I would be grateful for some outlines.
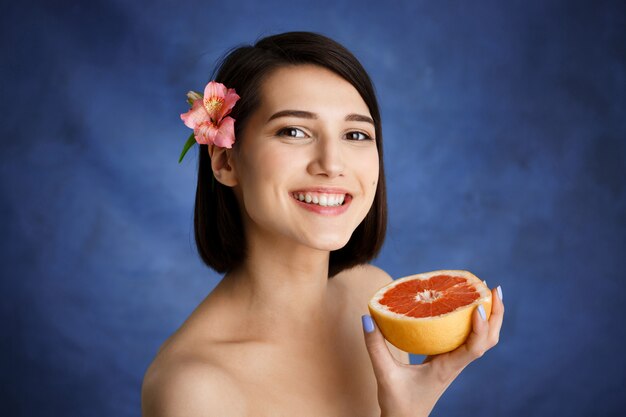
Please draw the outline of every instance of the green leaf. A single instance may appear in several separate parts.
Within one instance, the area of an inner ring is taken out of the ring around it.
[[[180,163],[184,157],[190,147],[196,142],[195,137],[193,132],[192,132],[185,144],[178,161]]]

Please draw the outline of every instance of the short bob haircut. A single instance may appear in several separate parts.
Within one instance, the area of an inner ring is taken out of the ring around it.
[[[232,49],[221,59],[216,76],[210,78],[236,90],[240,99],[229,114],[235,119],[235,137],[239,138],[248,119],[261,103],[260,88],[265,77],[279,67],[303,64],[312,64],[327,68],[340,76],[353,85],[365,102],[375,123],[376,144],[379,157],[379,175],[376,193],[371,209],[356,229],[345,246],[330,253],[328,277],[331,278],[343,270],[368,262],[377,256],[384,242],[387,220],[386,190],[383,163],[382,130],[378,105],[373,85],[367,73],[358,60],[344,47],[330,38],[311,32],[289,32],[266,37],[257,41],[254,46],[242,46]],[[232,189],[214,179],[207,145],[200,145],[194,220],[195,239],[199,255],[209,267],[220,273],[227,272],[243,263],[246,256],[246,244],[239,206]],[[233,145],[233,151],[237,151],[237,139]]]

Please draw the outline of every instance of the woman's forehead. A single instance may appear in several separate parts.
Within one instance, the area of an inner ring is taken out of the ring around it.
[[[337,74],[323,67],[309,64],[281,67],[273,71],[263,82],[261,88],[261,103],[262,111],[268,115],[287,109],[308,111],[322,115],[326,114],[330,115],[340,113],[340,117],[350,113],[361,113],[369,116],[369,110],[366,104],[354,86]]]

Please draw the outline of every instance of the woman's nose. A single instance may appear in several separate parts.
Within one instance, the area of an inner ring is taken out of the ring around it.
[[[342,153],[341,140],[337,138],[327,135],[323,137],[320,137],[315,146],[314,157],[309,165],[310,173],[313,175],[325,175],[331,178],[335,177],[343,173],[344,167],[344,161]]]

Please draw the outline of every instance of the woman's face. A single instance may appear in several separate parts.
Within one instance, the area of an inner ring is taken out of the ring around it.
[[[374,126],[367,106],[355,88],[347,81],[325,68],[313,65],[300,65],[280,68],[270,73],[263,83],[261,91],[261,105],[248,121],[242,133],[239,152],[232,156],[238,183],[233,189],[243,209],[243,218],[246,234],[259,233],[271,239],[286,238],[297,243],[322,250],[336,250],[344,246],[370,209],[374,199],[379,173],[379,165]],[[322,206],[329,203],[330,196],[344,198],[344,204],[339,207]],[[302,203],[294,197],[294,193],[306,198]],[[336,190],[319,190],[322,188],[336,188]]]

